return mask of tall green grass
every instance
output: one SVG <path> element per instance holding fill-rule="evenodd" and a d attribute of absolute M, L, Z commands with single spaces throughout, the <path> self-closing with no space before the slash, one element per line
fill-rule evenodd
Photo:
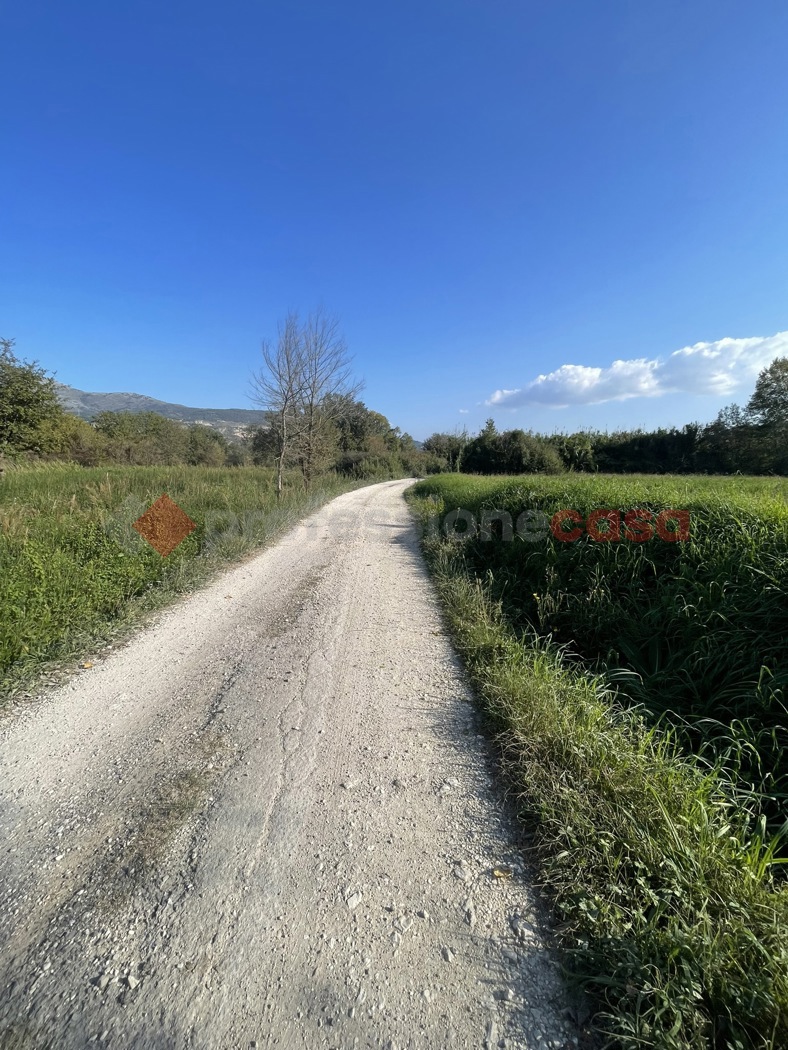
<path fill-rule="evenodd" d="M 690 513 L 690 540 L 668 543 L 656 537 L 646 542 L 599 542 L 584 534 L 576 542 L 558 542 L 551 535 L 531 544 L 515 536 L 512 542 L 470 540 L 464 544 L 465 559 L 478 576 L 488 576 L 491 590 L 514 631 L 535 630 L 576 655 L 593 671 L 602 672 L 629 702 L 642 705 L 653 721 L 660 717 L 674 727 L 689 749 L 715 763 L 724 761 L 741 784 L 762 794 L 760 808 L 775 831 L 785 822 L 788 792 L 788 483 L 785 479 L 671 478 L 572 475 L 559 478 L 536 477 L 509 479 L 447 476 L 421 483 L 417 492 L 437 498 L 445 511 L 461 505 L 480 519 L 485 512 L 505 510 L 515 519 L 524 510 L 540 510 L 551 516 L 560 509 L 574 509 L 585 519 L 594 509 L 684 509 Z"/>
<path fill-rule="evenodd" d="M 69 659 L 208 577 L 213 571 L 263 544 L 311 509 L 360 483 L 328 476 L 307 496 L 294 478 L 283 499 L 277 502 L 274 473 L 267 468 L 149 467 L 84 468 L 70 464 L 54 463 L 11 469 L 0 482 L 0 690 L 6 694 L 29 685 L 43 666 Z M 189 515 L 198 528 L 164 559 L 131 529 L 131 523 L 164 491 Z"/>
<path fill-rule="evenodd" d="M 748 637 L 733 600 L 740 593 L 751 595 L 757 569 L 782 588 L 781 533 L 785 523 L 784 485 L 745 479 L 738 488 L 715 479 L 557 478 L 483 479 L 453 476 L 430 479 L 412 489 L 413 505 L 426 524 L 438 513 L 460 507 L 470 510 L 572 507 L 584 513 L 597 507 L 688 507 L 696 516 L 693 540 L 661 547 L 542 543 L 451 540 L 426 530 L 425 549 L 445 604 L 447 617 L 478 694 L 492 718 L 527 820 L 534 821 L 545 884 L 555 903 L 570 972 L 599 1005 L 598 1024 L 619 1047 L 667 1050 L 781 1050 L 788 1045 L 788 886 L 777 881 L 779 837 L 769 830 L 761 800 L 738 781 L 727 737 L 719 755 L 710 737 L 702 744 L 706 760 L 693 753 L 686 735 L 669 727 L 657 698 L 652 708 L 614 690 L 600 645 L 596 661 L 574 659 L 566 649 L 580 626 L 616 640 L 631 633 L 629 622 L 659 604 L 654 631 L 688 617 L 682 587 L 701 589 L 701 579 L 719 572 L 726 586 L 709 592 L 708 630 L 719 629 L 720 661 Z M 728 551 L 725 559 L 697 526 L 710 522 L 721 528 L 716 540 Z M 768 595 L 762 622 L 774 630 L 781 612 Z M 769 636 L 759 653 L 780 654 L 781 637 Z M 726 664 L 738 674 L 752 653 Z M 764 713 L 778 723 L 773 692 Z M 557 624 L 573 629 L 556 645 Z M 574 614 L 561 622 L 555 617 L 567 606 Z M 778 659 L 772 669 L 772 680 L 785 669 Z M 637 590 L 638 573 L 651 582 Z"/>

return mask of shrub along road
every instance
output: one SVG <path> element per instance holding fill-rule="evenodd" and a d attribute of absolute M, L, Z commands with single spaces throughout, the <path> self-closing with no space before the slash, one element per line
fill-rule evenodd
<path fill-rule="evenodd" d="M 169 609 L 127 643 L 4 721 L 0 750 L 0 1046 L 270 1047 L 573 1047 L 577 1033 L 513 821 L 493 788 L 491 762 L 423 566 L 400 482 L 388 482 L 343 495 L 293 529 L 280 542 Z"/>

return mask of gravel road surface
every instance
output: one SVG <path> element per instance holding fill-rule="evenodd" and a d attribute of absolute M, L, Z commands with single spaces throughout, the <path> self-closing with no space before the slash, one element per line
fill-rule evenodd
<path fill-rule="evenodd" d="M 0 1046 L 26 1048 L 351 1048 L 576 1047 L 578 1035 L 557 965 L 544 940 L 544 917 L 533 893 L 518 831 L 493 782 L 491 760 L 421 560 L 400 481 L 344 494 L 292 530 L 281 541 L 173 606 L 124 644 L 0 724 Z"/>

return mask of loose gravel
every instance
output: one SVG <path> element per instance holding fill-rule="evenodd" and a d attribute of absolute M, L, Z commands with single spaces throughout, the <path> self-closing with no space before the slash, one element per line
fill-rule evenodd
<path fill-rule="evenodd" d="M 274 546 L 174 605 L 115 652 L 83 660 L 94 664 L 3 722 L 0 748 L 0 1046 L 180 1048 L 521 1048 L 573 1050 L 580 1035 L 549 939 L 549 919 L 535 892 L 520 833 L 494 782 L 494 765 L 421 559 L 400 481 L 346 493 L 306 520 Z"/>

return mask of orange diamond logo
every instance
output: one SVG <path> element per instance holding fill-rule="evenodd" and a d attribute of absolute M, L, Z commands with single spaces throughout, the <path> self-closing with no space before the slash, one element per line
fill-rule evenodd
<path fill-rule="evenodd" d="M 163 557 L 167 556 L 196 528 L 195 524 L 181 508 L 164 493 L 133 524 L 133 528 Z"/>

